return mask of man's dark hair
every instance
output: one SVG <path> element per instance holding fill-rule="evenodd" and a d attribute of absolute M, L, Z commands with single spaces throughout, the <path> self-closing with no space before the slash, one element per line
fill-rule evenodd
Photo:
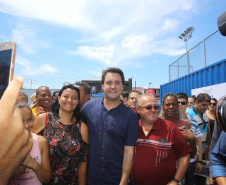
<path fill-rule="evenodd" d="M 54 91 L 53 94 L 54 97 L 56 94 L 57 93 L 59 93 L 59 91 Z"/>
<path fill-rule="evenodd" d="M 143 94 L 139 91 L 137 90 L 134 90 L 130 91 L 128 98 L 129 100 L 130 98 L 130 94 L 134 92 L 139 94 L 139 95 Z"/>
<path fill-rule="evenodd" d="M 42 88 L 48 88 L 49 90 L 49 87 L 45 86 L 41 86 L 37 88 L 36 91 L 36 95 L 37 97 L 39 93 L 37 92 Z"/>
<path fill-rule="evenodd" d="M 122 91 L 121 96 L 122 94 L 123 98 L 127 98 L 128 100 L 128 95 L 129 95 L 128 91 Z"/>
<path fill-rule="evenodd" d="M 186 99 L 187 103 L 188 102 L 188 98 L 187 94 L 186 94 L 182 92 L 181 92 L 176 95 L 178 99 L 181 98 Z"/>
<path fill-rule="evenodd" d="M 101 83 L 104 84 L 106 74 L 109 73 L 118 73 L 121 77 L 122 81 L 122 85 L 124 85 L 125 80 L 123 71 L 121 69 L 113 67 L 111 67 L 107 68 L 107 69 L 102 71 L 102 78 Z"/>
<path fill-rule="evenodd" d="M 79 81 L 75 83 L 76 84 L 74 85 L 83 86 L 85 93 L 86 94 L 90 94 L 91 90 L 91 88 L 89 84 L 85 82 L 79 82 Z"/>
<path fill-rule="evenodd" d="M 204 102 L 202 101 L 210 102 L 210 96 L 206 93 L 202 93 L 198 94 L 198 95 L 196 99 L 198 102 L 199 103 Z"/>
<path fill-rule="evenodd" d="M 193 98 L 195 102 L 196 100 L 196 95 L 192 95 L 188 98 Z"/>

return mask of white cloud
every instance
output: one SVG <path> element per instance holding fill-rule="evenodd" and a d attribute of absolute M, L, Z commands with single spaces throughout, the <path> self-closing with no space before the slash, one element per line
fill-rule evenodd
<path fill-rule="evenodd" d="M 164 22 L 164 24 L 162 28 L 164 30 L 168 31 L 175 30 L 178 26 L 179 22 L 178 24 L 178 20 L 177 22 L 176 20 L 167 18 Z"/>
<path fill-rule="evenodd" d="M 82 46 L 78 47 L 77 51 L 72 51 L 68 53 L 72 54 L 81 55 L 81 56 L 99 61 L 106 66 L 118 66 L 119 64 L 124 65 L 129 64 L 130 66 L 131 62 L 125 62 L 139 57 L 143 57 L 155 54 L 160 54 L 173 56 L 178 55 L 184 54 L 185 50 L 186 49 L 179 49 L 183 43 L 175 41 L 177 40 L 173 38 L 157 41 L 153 41 L 148 38 L 147 35 L 129 35 L 131 36 L 126 36 L 124 40 L 120 44 L 114 45 L 110 45 L 105 47 L 87 46 Z M 137 68 L 140 66 L 136 66 Z"/>
<path fill-rule="evenodd" d="M 181 50 L 180 40 L 170 39 L 169 31 L 177 30 L 183 21 L 183 17 L 187 17 L 197 10 L 197 0 L 181 0 L 177 1 L 173 0 L 143 0 L 139 1 L 135 0 L 76 0 L 78 1 L 70 0 L 65 1 L 59 0 L 19 0 L 21 1 L 9 0 L 6 1 L 0 0 L 0 11 L 6 12 L 11 14 L 28 18 L 41 20 L 52 24 L 74 28 L 82 34 L 83 38 L 76 39 L 71 38 L 72 41 L 77 41 L 78 47 L 76 51 L 71 51 L 70 53 L 82 56 L 99 62 L 107 66 L 116 66 L 127 61 L 131 61 L 135 58 L 149 56 L 154 54 L 177 55 L 184 53 L 184 50 Z M 32 53 L 37 52 L 38 48 L 44 47 L 48 47 L 48 43 L 43 43 L 36 39 L 35 41 L 36 34 L 35 30 L 24 26 L 18 26 L 13 32 L 13 36 L 18 44 L 28 53 Z M 169 38 L 164 37 L 161 35 L 168 35 Z"/>
<path fill-rule="evenodd" d="M 87 58 L 93 59 L 97 60 L 106 65 L 112 65 L 112 60 L 111 60 L 114 56 L 115 47 L 112 45 L 111 45 L 107 47 L 96 47 L 84 46 L 80 46 L 77 51 L 73 52 L 70 53 L 73 54 L 77 54 Z"/>
<path fill-rule="evenodd" d="M 87 72 L 93 75 L 98 78 L 101 77 L 102 71 L 102 69 L 97 68 L 94 70 L 88 70 Z"/>
<path fill-rule="evenodd" d="M 57 73 L 59 72 L 58 69 L 53 66 L 52 66 L 49 64 L 39 64 L 28 60 L 20 56 L 16 56 L 16 64 L 18 64 L 25 68 L 24 69 L 22 72 L 23 75 L 32 76 L 47 75 L 52 74 L 52 75 Z"/>
<path fill-rule="evenodd" d="M 12 31 L 12 37 L 13 41 L 17 43 L 22 49 L 24 51 L 29 54 L 33 54 L 37 52 L 40 48 L 45 48 L 49 47 L 50 43 L 39 40 L 35 32 L 35 30 L 29 27 L 22 24 L 18 24 Z"/>
<path fill-rule="evenodd" d="M 7 13 L 19 16 L 38 19 L 67 26 L 72 27 L 80 27 L 88 29 L 90 29 L 94 26 L 88 15 L 88 12 L 84 10 L 87 6 L 88 2 L 87 0 L 76 0 L 78 1 L 70 0 L 65 1 L 57 0 L 35 0 L 31 1 L 27 0 L 22 0 L 18 1 L 12 0 L 9 0 L 5 1 L 1 1 L 1 3 L 0 10 Z"/>

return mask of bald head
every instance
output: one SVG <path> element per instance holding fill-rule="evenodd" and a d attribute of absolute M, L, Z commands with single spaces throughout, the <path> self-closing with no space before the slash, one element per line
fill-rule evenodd
<path fill-rule="evenodd" d="M 47 113 L 50 109 L 50 106 L 52 98 L 51 96 L 51 92 L 49 88 L 50 87 L 43 86 L 39 87 L 36 91 L 36 98 L 38 106 L 44 108 L 44 109 Z"/>
<path fill-rule="evenodd" d="M 145 125 L 153 125 L 157 119 L 158 117 L 158 108 L 159 108 L 157 104 L 156 100 L 153 94 L 149 94 L 149 93 L 147 94 L 143 94 L 138 96 L 137 99 L 137 112 L 140 116 L 142 124 Z"/>

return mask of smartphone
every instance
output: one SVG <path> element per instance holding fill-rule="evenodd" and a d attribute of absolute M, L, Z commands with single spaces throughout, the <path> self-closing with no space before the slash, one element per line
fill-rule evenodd
<path fill-rule="evenodd" d="M 183 126 L 179 127 L 179 128 L 187 130 L 188 129 L 184 126 Z"/>
<path fill-rule="evenodd" d="M 13 79 L 14 65 L 15 61 L 16 45 L 14 42 L 8 42 L 4 43 L 0 43 L 0 100 L 4 92 L 7 87 L 9 82 Z"/>

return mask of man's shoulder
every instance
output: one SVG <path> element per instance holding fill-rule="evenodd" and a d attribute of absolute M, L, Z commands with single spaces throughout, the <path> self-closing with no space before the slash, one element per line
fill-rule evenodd
<path fill-rule="evenodd" d="M 83 107 L 85 108 L 95 105 L 95 106 L 100 105 L 101 105 L 101 104 L 103 100 L 102 98 L 97 98 L 99 99 L 94 99 L 87 101 Z"/>
<path fill-rule="evenodd" d="M 194 109 L 191 105 L 191 107 L 188 107 L 186 110 L 187 115 L 188 114 L 192 114 L 195 113 Z"/>
<path fill-rule="evenodd" d="M 118 108 L 115 112 L 118 117 L 119 118 L 124 120 L 125 119 L 127 120 L 128 119 L 136 121 L 138 121 L 138 117 L 136 113 L 131 109 L 125 106 L 124 103 L 121 103 Z"/>

